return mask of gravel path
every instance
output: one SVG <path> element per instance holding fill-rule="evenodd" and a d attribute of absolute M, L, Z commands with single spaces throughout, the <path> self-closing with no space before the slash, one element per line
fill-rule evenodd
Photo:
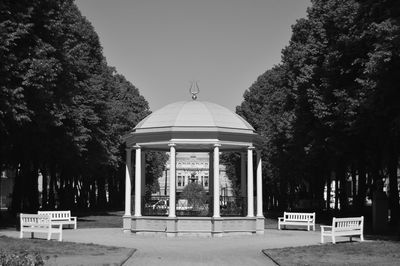
<path fill-rule="evenodd" d="M 148 266 L 153 265 L 220 265 L 276 265 L 269 258 L 262 253 L 262 249 L 296 246 L 315 245 L 319 243 L 320 237 L 320 232 L 296 230 L 288 230 L 266 229 L 264 235 L 244 236 L 227 236 L 219 238 L 193 237 L 185 237 L 167 238 L 163 236 L 140 236 L 129 233 L 125 233 L 119 228 L 98 228 L 88 229 L 63 230 L 63 241 L 86 243 L 93 243 L 103 245 L 135 248 L 138 250 L 122 265 L 144 265 Z M 1 230 L 0 234 L 6 235 L 12 237 L 18 237 L 18 231 L 13 231 Z"/>

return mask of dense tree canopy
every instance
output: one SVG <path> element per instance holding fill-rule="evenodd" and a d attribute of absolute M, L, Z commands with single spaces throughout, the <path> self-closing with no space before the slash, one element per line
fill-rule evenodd
<path fill-rule="evenodd" d="M 43 176 L 42 208 L 62 207 L 75 208 L 118 206 L 122 205 L 125 148 L 121 137 L 130 130 L 143 118 L 150 113 L 148 103 L 134 86 L 107 64 L 102 52 L 98 36 L 90 23 L 82 15 L 72 0 L 53 0 L 17 1 L 5 0 L 0 3 L 0 167 L 17 170 L 13 196 L 13 211 L 37 210 L 39 204 L 38 189 L 38 173 Z M 155 165 L 151 158 L 147 163 Z"/>
<path fill-rule="evenodd" d="M 292 28 L 293 32 L 289 45 L 282 50 L 282 63 L 263 73 L 244 95 L 244 101 L 237 108 L 237 112 L 248 120 L 264 138 L 263 155 L 266 167 L 267 197 L 276 199 L 280 208 L 294 208 L 294 198 L 304 192 L 303 196 L 319 203 L 319 207 L 329 207 L 329 203 L 323 206 L 324 185 L 332 180 L 336 180 L 337 190 L 341 210 L 347 210 L 351 195 L 353 206 L 363 207 L 367 196 L 371 196 L 379 181 L 386 178 L 389 182 L 389 197 L 393 220 L 399 218 L 399 199 L 397 177 L 399 153 L 400 90 L 399 86 L 400 42 L 400 2 L 392 0 L 371 1 L 341 0 L 313 0 L 306 18 L 298 20 Z M 358 184 L 350 191 L 346 183 L 351 179 Z"/>

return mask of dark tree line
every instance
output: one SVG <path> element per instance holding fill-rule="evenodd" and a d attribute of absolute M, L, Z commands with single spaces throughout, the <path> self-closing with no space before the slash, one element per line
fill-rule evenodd
<path fill-rule="evenodd" d="M 364 205 L 367 195 L 375 190 L 379 182 L 386 177 L 389 181 L 389 205 L 393 221 L 399 220 L 399 196 L 397 174 L 399 168 L 400 110 L 400 2 L 395 0 L 369 0 L 365 1 L 347 0 L 312 0 L 312 6 L 308 9 L 306 18 L 298 20 L 292 28 L 293 32 L 288 46 L 283 49 L 281 63 L 263 73 L 244 95 L 244 100 L 236 112 L 246 118 L 264 138 L 263 152 L 265 183 L 265 195 L 271 203 L 273 198 L 281 209 L 291 208 L 294 203 L 294 197 L 303 183 L 310 185 L 306 197 L 316 202 L 323 202 L 324 186 L 332 180 L 337 180 L 337 197 L 340 203 L 340 209 L 345 211 L 350 207 L 349 196 L 353 198 L 352 206 L 361 209 Z M 350 191 L 346 185 L 350 179 L 356 184 Z M 322 207 L 329 208 L 329 201 Z"/>
<path fill-rule="evenodd" d="M 38 176 L 43 175 L 42 207 L 48 209 L 57 208 L 80 209 L 91 208 L 119 207 L 123 205 L 125 165 L 125 148 L 122 141 L 122 136 L 134 128 L 138 121 L 150 113 L 148 103 L 134 86 L 107 64 L 102 52 L 98 36 L 90 23 L 80 12 L 72 0 L 0 0 L 0 165 L 2 169 L 16 169 L 16 176 L 12 202 L 13 212 L 26 211 L 36 211 L 39 207 Z M 149 158 L 148 165 L 153 162 Z M 155 155 L 150 158 L 159 158 Z"/>

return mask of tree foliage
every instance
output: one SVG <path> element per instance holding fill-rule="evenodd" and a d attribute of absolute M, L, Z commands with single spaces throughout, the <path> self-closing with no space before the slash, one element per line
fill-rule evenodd
<path fill-rule="evenodd" d="M 280 64 L 262 74 L 244 95 L 244 100 L 236 112 L 246 118 L 264 138 L 263 158 L 267 166 L 266 176 L 268 198 L 277 200 L 281 208 L 292 208 L 295 204 L 294 200 L 299 191 L 306 186 L 308 192 L 305 196 L 316 202 L 323 202 L 324 185 L 334 179 L 338 182 L 338 194 L 341 209 L 345 210 L 349 203 L 349 196 L 353 197 L 353 206 L 363 207 L 368 191 L 370 196 L 379 180 L 386 177 L 389 181 L 389 194 L 393 220 L 399 218 L 399 201 L 397 183 L 397 173 L 399 154 L 399 122 L 400 112 L 398 103 L 400 96 L 398 71 L 400 60 L 400 3 L 390 0 L 375 1 L 313 0 L 305 18 L 298 20 L 292 28 L 293 32 L 289 45 L 282 50 L 282 60 Z M 346 184 L 350 178 L 357 183 L 358 189 L 349 190 Z M 329 208 L 329 202 L 325 207 Z"/>
<path fill-rule="evenodd" d="M 38 177 L 40 173 L 43 177 L 43 190 L 41 204 L 43 208 L 90 208 L 118 207 L 123 203 L 125 150 L 122 137 L 143 118 L 150 113 L 148 103 L 140 94 L 138 89 L 108 65 L 104 57 L 98 36 L 89 21 L 82 15 L 72 0 L 60 0 L 10 1 L 0 1 L 0 167 L 17 169 L 12 206 L 14 211 L 35 211 L 39 208 Z M 159 157 L 152 156 L 148 163 L 154 166 Z M 153 170 L 155 176 L 158 170 Z"/>
<path fill-rule="evenodd" d="M 195 182 L 191 182 L 185 186 L 181 193 L 180 198 L 188 200 L 188 204 L 193 207 L 198 207 L 202 205 L 206 201 L 207 197 L 207 196 L 206 192 L 204 188 L 201 184 Z"/>

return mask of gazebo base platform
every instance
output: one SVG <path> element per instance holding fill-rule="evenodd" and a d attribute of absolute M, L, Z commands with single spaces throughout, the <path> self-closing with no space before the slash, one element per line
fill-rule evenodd
<path fill-rule="evenodd" d="M 215 237 L 219 237 L 229 235 L 243 235 L 264 234 L 264 217 L 220 217 L 216 218 L 212 217 L 160 217 L 152 216 L 128 217 L 124 216 L 124 231 L 142 235 L 160 235 L 169 237 L 184 236 Z"/>

